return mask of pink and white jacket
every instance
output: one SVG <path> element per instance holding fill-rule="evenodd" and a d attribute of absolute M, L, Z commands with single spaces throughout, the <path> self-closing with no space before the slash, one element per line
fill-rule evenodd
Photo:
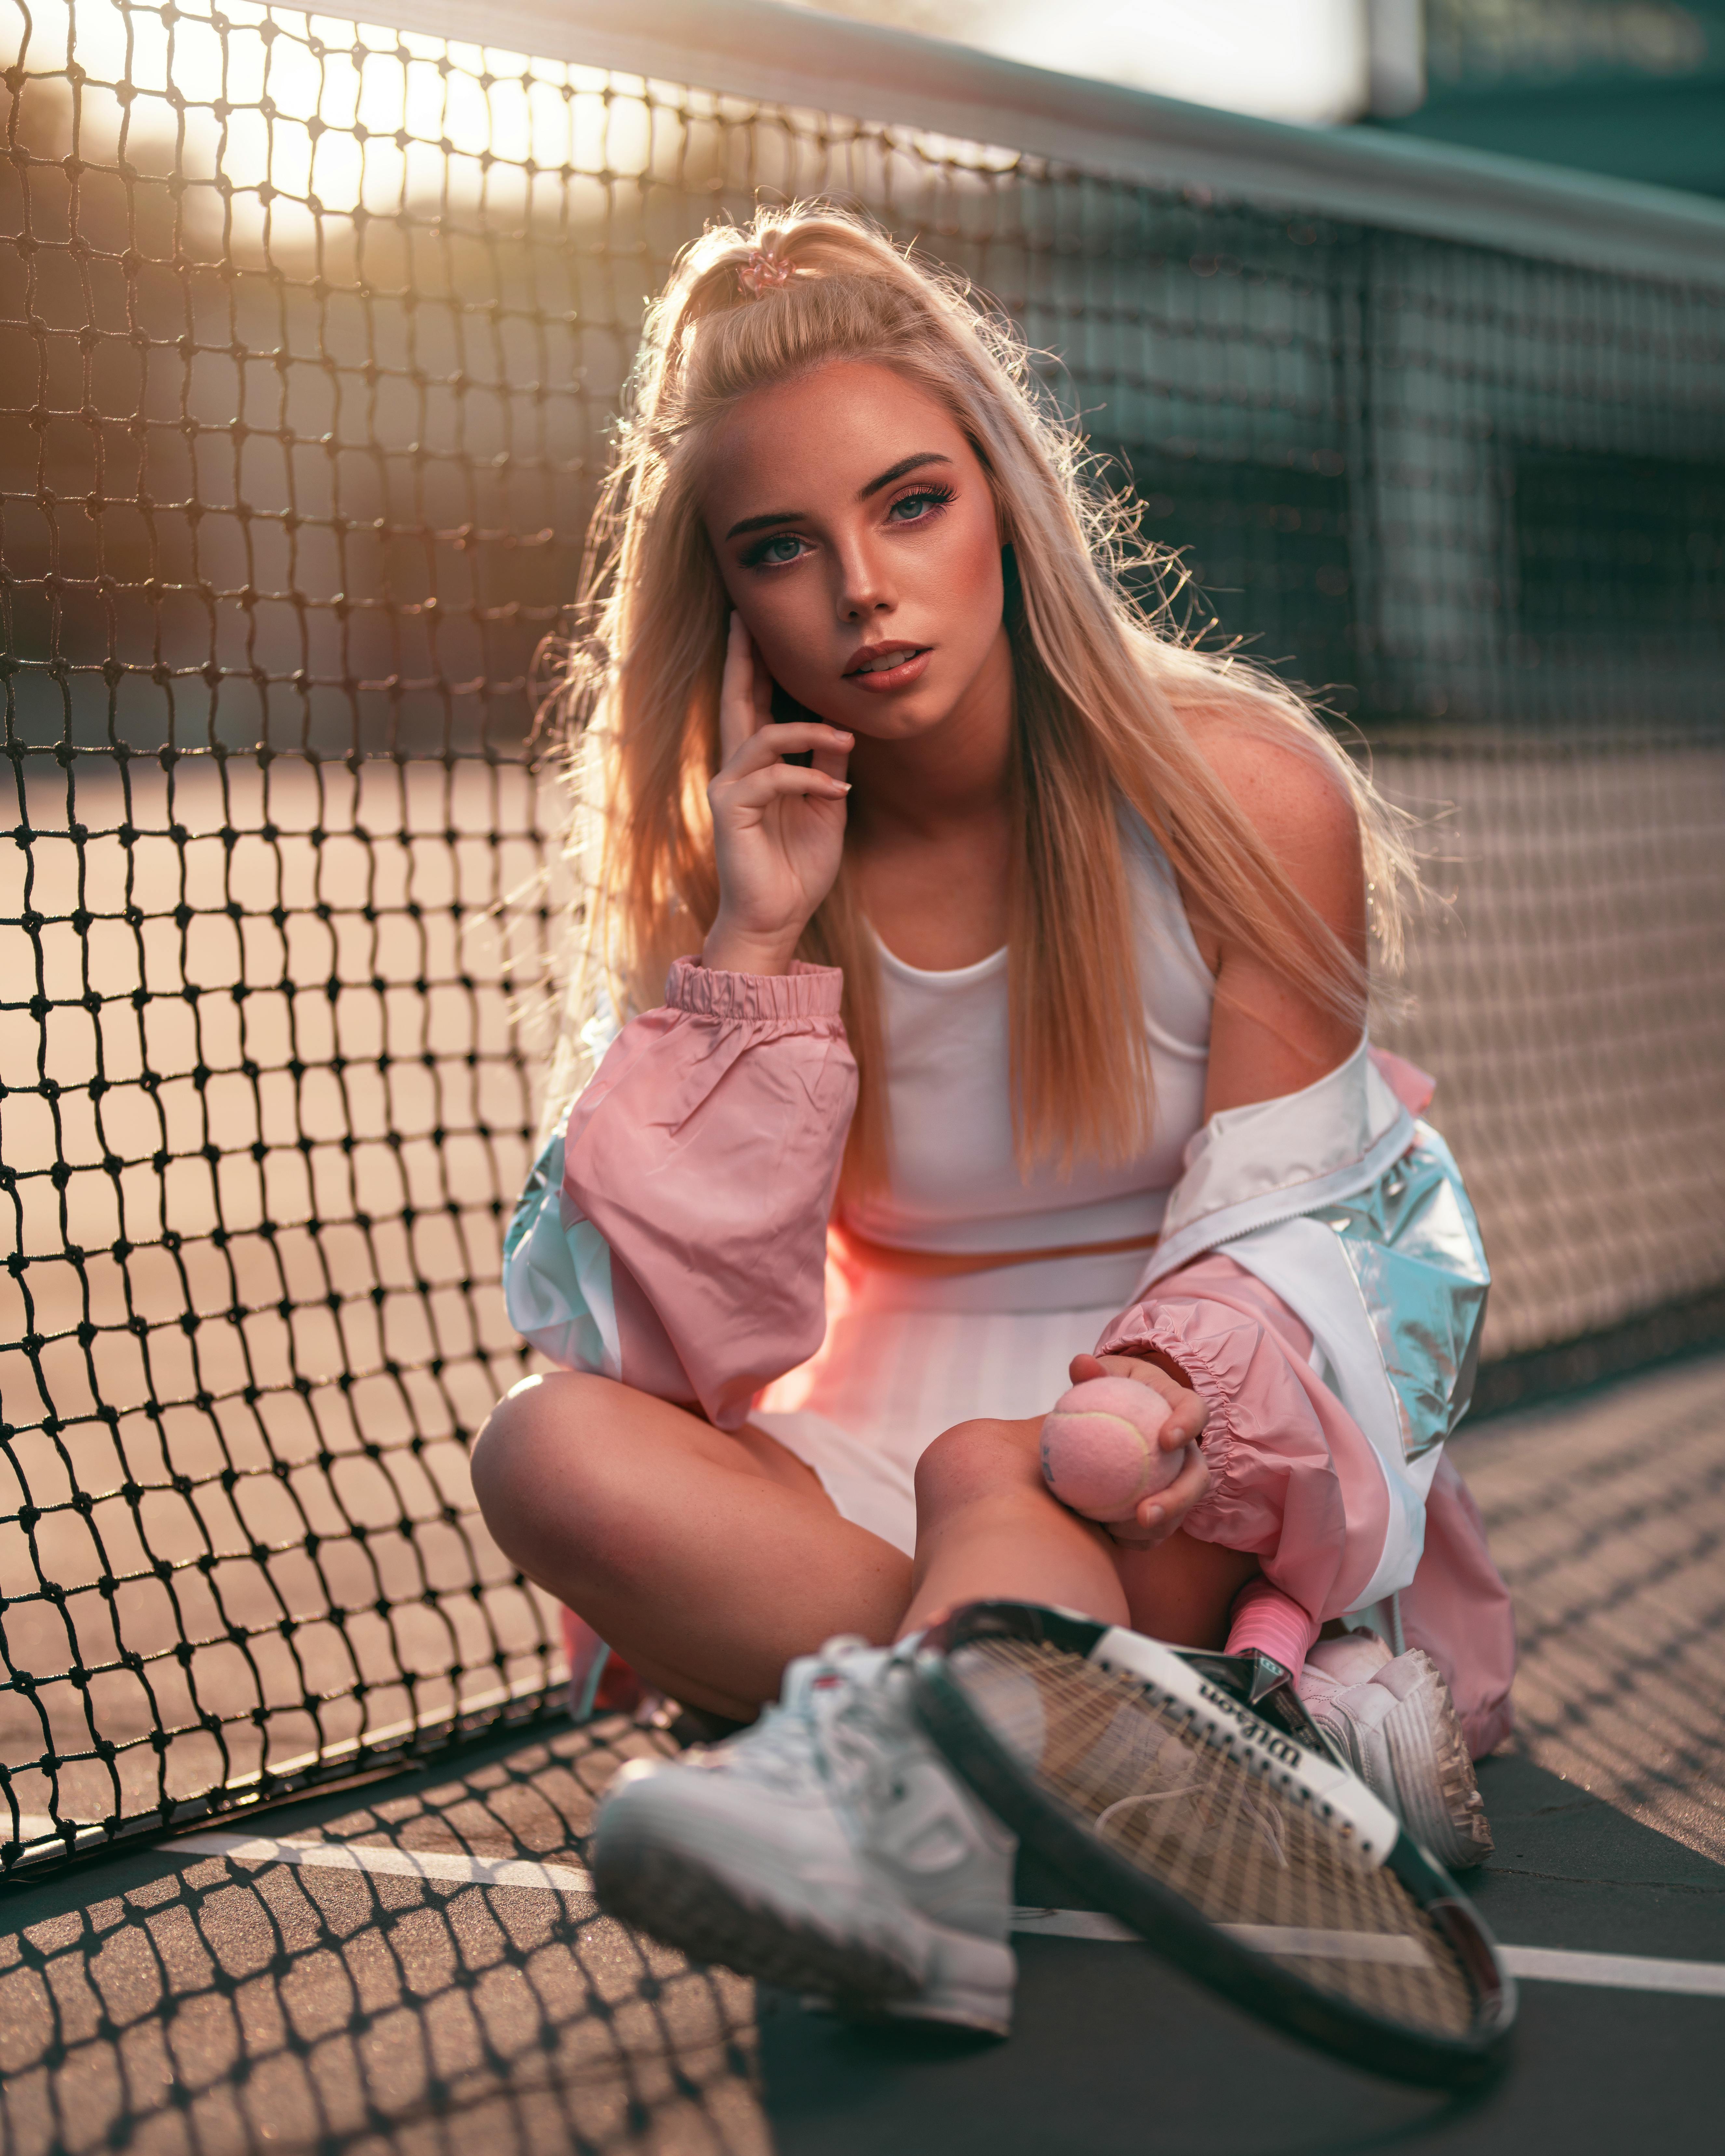
<path fill-rule="evenodd" d="M 1317 1626 L 1346 1614 L 1430 1651 L 1446 1675 L 1476 1754 L 1507 1734 L 1515 1645 L 1508 1597 L 1487 1553 L 1479 1515 L 1442 1446 L 1468 1404 L 1489 1278 L 1476 1222 L 1453 1158 L 1421 1115 L 1433 1089 L 1423 1073 L 1362 1043 L 1349 1060 L 1302 1092 L 1214 1116 L 1192 1141 L 1138 1292 L 1096 1342 L 1099 1353 L 1156 1348 L 1178 1363 L 1208 1403 L 1209 1494 L 1184 1522 L 1189 1534 L 1257 1554 L 1264 1576 Z M 537 1163 L 505 1240 L 504 1283 L 511 1322 L 557 1363 L 621 1380 L 736 1430 L 767 1384 L 813 1356 L 825 1333 L 826 1240 L 857 1081 L 839 1017 L 839 973 L 800 965 L 782 978 L 713 973 L 687 958 L 673 965 L 663 1006 L 629 1021 Z"/>

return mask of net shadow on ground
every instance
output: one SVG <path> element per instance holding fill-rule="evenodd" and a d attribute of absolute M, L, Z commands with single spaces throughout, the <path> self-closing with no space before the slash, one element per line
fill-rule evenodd
<path fill-rule="evenodd" d="M 1481 1507 L 1493 1551 L 1514 1592 L 1520 1639 L 1516 1748 L 1531 1761 L 1717 1862 L 1725 1862 L 1725 1356 L 1711 1356 L 1464 1430 L 1451 1451 Z"/>
<path fill-rule="evenodd" d="M 10 1895 L 10 1921 L 0 1911 L 0 2145 L 20 2156 L 118 2148 L 215 2155 L 259 2148 L 352 2152 L 662 2150 L 742 2156 L 767 2148 L 754 2092 L 752 1987 L 724 1972 L 701 1971 L 600 1916 L 589 1897 L 188 1854 L 169 1844 Z M 595 1794 L 626 1757 L 669 1748 L 670 1739 L 614 1718 L 463 1768 L 382 1783 L 374 1793 L 252 1820 L 259 1833 L 479 1857 L 568 1857 L 587 1826 Z"/>
<path fill-rule="evenodd" d="M 1004 2048 L 855 2031 L 807 2015 L 795 2001 L 687 1963 L 602 1917 L 587 1896 L 197 1855 L 172 1842 L 7 1892 L 0 1904 L 0 2147 L 23 2156 L 119 2148 L 223 2156 L 257 2148 L 350 2152 L 615 2150 L 783 2156 L 1141 2148 L 1304 2156 L 1414 2146 L 1482 2152 L 1546 2144 L 1609 2156 L 1657 2128 L 1677 2145 L 1712 2114 L 1706 2063 L 1718 2042 L 1718 2001 L 1529 1985 L 1515 2071 L 1501 2092 L 1474 2108 L 1376 2082 L 1260 2029 L 1135 1948 L 1057 1939 L 1024 1939 L 1018 2035 Z M 1513 1943 L 1598 1952 L 1717 1958 L 1725 1717 L 1717 1551 L 1725 1520 L 1725 1356 L 1482 1425 L 1456 1443 L 1522 1612 L 1521 1735 L 1484 1773 L 1500 1847 L 1476 1887 L 1489 1921 Z M 541 1739 L 500 1737 L 448 1763 L 245 1820 L 249 1833 L 433 1854 L 578 1863 L 595 1799 L 625 1758 L 670 1749 L 669 1736 L 614 1718 Z M 1216 2100 L 1218 2081 L 1276 2094 L 1274 2107 Z"/>

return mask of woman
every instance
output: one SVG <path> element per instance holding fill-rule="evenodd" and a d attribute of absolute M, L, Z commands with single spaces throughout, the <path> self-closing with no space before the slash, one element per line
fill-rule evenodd
<path fill-rule="evenodd" d="M 500 1545 L 651 1684 L 739 1722 L 784 1691 L 778 1712 L 692 1765 L 620 1783 L 599 1824 L 608 1871 L 660 1934 L 742 1968 L 891 2010 L 1004 2029 L 1010 2002 L 1010 1840 L 956 1788 L 904 1717 L 893 1647 L 958 1603 L 994 1595 L 1062 1604 L 1174 1640 L 1259 1652 L 1268 1682 L 1286 1672 L 1370 1779 L 1456 1861 L 1490 1847 L 1469 1763 L 1507 1728 L 1508 1604 L 1442 1442 L 1465 1405 L 1486 1276 L 1459 1177 L 1419 1111 L 1430 1087 L 1365 1044 L 1368 894 L 1393 953 L 1406 859 L 1389 813 L 1296 698 L 1267 677 L 1167 639 L 1122 593 L 1132 534 L 1081 494 L 1074 444 L 1037 398 L 1010 333 L 856 219 L 793 209 L 690 248 L 652 316 L 604 520 L 597 635 L 571 694 L 591 716 L 582 751 L 592 1075 L 541 1157 L 505 1248 L 511 1316 L 563 1369 L 516 1387 L 480 1437 L 475 1487 Z M 1039 1469 L 1040 1420 L 1068 1381 L 1108 1370 L 1158 1391 L 1183 1471 L 1126 1525 L 1107 1532 L 1055 1503 Z"/>

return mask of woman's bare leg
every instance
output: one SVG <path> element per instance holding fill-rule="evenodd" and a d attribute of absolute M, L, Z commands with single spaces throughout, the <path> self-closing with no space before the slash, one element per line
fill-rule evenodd
<path fill-rule="evenodd" d="M 1255 1557 L 1193 1537 L 1180 1530 L 1153 1548 L 1115 1545 L 1117 1570 L 1126 1594 L 1132 1629 L 1153 1637 L 1181 1645 L 1219 1650 L 1226 1645 L 1232 1603 L 1241 1588 L 1260 1569 Z"/>
<path fill-rule="evenodd" d="M 480 1509 L 498 1544 L 529 1578 L 581 1614 L 645 1680 L 684 1703 L 743 1720 L 778 1694 L 785 1663 L 841 1631 L 885 1643 L 895 1636 L 911 1590 L 911 1563 L 900 1551 L 841 1517 L 810 1469 L 760 1431 L 726 1434 L 681 1409 L 607 1378 L 562 1373 L 523 1381 L 495 1409 L 475 1444 L 472 1476 Z"/>
<path fill-rule="evenodd" d="M 1182 1645 L 1219 1648 L 1225 1641 L 1230 1607 L 1240 1586 L 1259 1569 L 1255 1558 L 1177 1533 L 1153 1548 L 1124 1546 L 1056 1502 L 1043 1481 L 1040 1461 L 1040 1417 L 1016 1421 L 980 1419 L 957 1425 L 930 1445 L 917 1466 L 918 1538 L 913 1591 L 901 1632 L 915 1631 L 967 1601 L 994 1598 L 1060 1604 L 1108 1624 L 1121 1624 Z"/>
<path fill-rule="evenodd" d="M 960 1424 L 934 1440 L 916 1464 L 918 1532 L 913 1592 L 901 1630 L 912 1632 L 968 1601 L 997 1599 L 1056 1604 L 1113 1625 L 1127 1621 L 1127 1606 L 1104 1531 L 1060 1505 L 1048 1492 L 1040 1467 L 1040 1417 L 1021 1420 L 978 1419 Z"/>

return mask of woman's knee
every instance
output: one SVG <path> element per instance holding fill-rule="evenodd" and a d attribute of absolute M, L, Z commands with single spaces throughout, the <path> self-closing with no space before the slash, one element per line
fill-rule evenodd
<path fill-rule="evenodd" d="M 555 1456 L 560 1480 L 567 1477 L 573 1464 L 571 1445 L 607 1410 L 606 1390 L 616 1390 L 602 1377 L 560 1371 L 523 1379 L 496 1404 L 474 1441 L 470 1465 L 475 1496 L 487 1521 L 543 1492 L 547 1466 Z"/>
<path fill-rule="evenodd" d="M 1011 1490 L 1041 1487 L 1037 1441 L 1039 1422 L 978 1418 L 954 1425 L 935 1439 L 922 1455 L 914 1471 L 919 1512 L 926 1513 L 931 1507 L 945 1509 Z"/>

